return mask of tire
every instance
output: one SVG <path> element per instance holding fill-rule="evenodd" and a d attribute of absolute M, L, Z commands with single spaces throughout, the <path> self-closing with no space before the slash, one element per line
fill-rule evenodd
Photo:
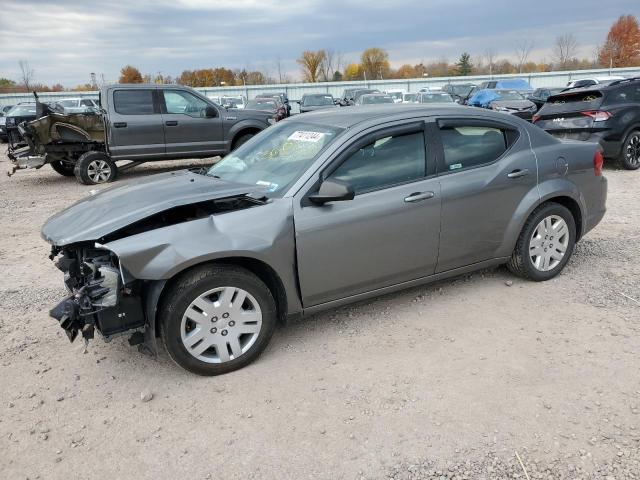
<path fill-rule="evenodd" d="M 244 367 L 255 360 L 267 346 L 275 329 L 277 319 L 275 302 L 268 287 L 255 275 L 244 268 L 228 265 L 205 265 L 187 273 L 170 286 L 163 301 L 159 321 L 162 340 L 169 355 L 177 365 L 195 374 L 209 376 L 228 373 Z M 220 302 L 227 303 L 223 298 L 230 299 L 227 309 Z M 240 305 L 238 298 L 246 299 Z"/>
<path fill-rule="evenodd" d="M 82 154 L 75 164 L 74 173 L 78 182 L 87 185 L 92 185 L 110 182 L 114 180 L 117 176 L 117 166 L 106 153 L 97 151 L 92 151 Z"/>
<path fill-rule="evenodd" d="M 255 135 L 256 134 L 250 133 L 246 134 L 244 134 L 240 136 L 234 141 L 232 151 L 237 149 L 240 146 L 245 143 Z"/>
<path fill-rule="evenodd" d="M 58 160 L 50 163 L 50 164 L 54 171 L 63 176 L 69 177 L 74 176 L 74 172 L 75 166 L 73 163 Z"/>
<path fill-rule="evenodd" d="M 523 278 L 535 281 L 543 281 L 551 279 L 560 273 L 572 255 L 575 243 L 576 235 L 575 219 L 570 211 L 565 207 L 557 203 L 549 202 L 538 206 L 531 214 L 525 223 L 507 266 L 511 272 Z M 539 255 L 532 254 L 536 246 L 538 242 L 537 251 Z M 562 236 L 554 235 L 557 228 Z M 547 234 L 546 227 L 551 234 Z M 564 223 L 564 229 L 560 220 Z M 546 221 L 550 223 L 542 223 Z"/>
<path fill-rule="evenodd" d="M 637 170 L 640 166 L 640 130 L 635 130 L 630 132 L 623 144 L 619 160 L 623 168 L 629 170 Z"/>

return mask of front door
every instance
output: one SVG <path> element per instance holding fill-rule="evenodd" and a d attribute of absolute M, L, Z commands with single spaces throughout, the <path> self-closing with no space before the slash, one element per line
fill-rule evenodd
<path fill-rule="evenodd" d="M 435 174 L 435 166 L 430 164 L 431 155 L 425 144 L 424 123 L 408 125 L 372 132 L 349 146 L 322 172 L 322 178 L 336 178 L 353 186 L 356 195 L 353 200 L 334 202 L 319 206 L 303 202 L 297 206 L 294 214 L 299 278 L 304 307 L 308 307 L 426 276 L 434 272 L 437 259 L 440 217 L 440 183 Z M 308 193 L 314 193 L 318 188 L 316 184 Z"/>
<path fill-rule="evenodd" d="M 220 108 L 216 107 L 190 92 L 178 89 L 174 90 L 162 89 L 161 93 L 165 106 L 163 110 L 163 118 L 167 155 L 174 156 L 180 155 L 189 156 L 201 156 L 216 155 L 225 152 L 225 144 L 223 136 L 223 127 Z M 218 114 L 214 117 L 206 117 L 206 107 L 214 107 Z"/>

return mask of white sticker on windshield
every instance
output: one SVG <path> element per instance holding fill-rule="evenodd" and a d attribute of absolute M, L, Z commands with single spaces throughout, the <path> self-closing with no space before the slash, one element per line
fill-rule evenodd
<path fill-rule="evenodd" d="M 324 133 L 308 131 L 296 131 L 287 139 L 289 140 L 309 142 L 314 142 L 314 143 L 319 141 L 324 137 Z"/>

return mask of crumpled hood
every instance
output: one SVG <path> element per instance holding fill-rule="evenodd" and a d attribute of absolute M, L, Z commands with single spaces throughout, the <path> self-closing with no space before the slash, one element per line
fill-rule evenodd
<path fill-rule="evenodd" d="M 243 195 L 248 193 L 264 191 L 264 187 L 254 187 L 230 182 L 184 170 L 158 174 L 108 188 L 94 195 L 88 196 L 49 218 L 42 228 L 41 236 L 52 245 L 61 246 L 83 241 L 95 241 L 106 235 L 145 218 L 173 207 L 211 200 Z"/>

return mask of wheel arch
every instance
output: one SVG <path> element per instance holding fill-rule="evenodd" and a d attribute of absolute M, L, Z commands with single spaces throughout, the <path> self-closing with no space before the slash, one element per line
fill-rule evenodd
<path fill-rule="evenodd" d="M 169 288 L 183 277 L 193 270 L 211 265 L 221 266 L 226 265 L 236 266 L 244 268 L 258 277 L 267 287 L 275 300 L 278 319 L 281 323 L 286 323 L 288 307 L 287 301 L 286 290 L 282 281 L 275 269 L 263 261 L 252 257 L 240 256 L 230 256 L 215 259 L 191 265 L 177 272 L 169 280 L 154 281 L 154 284 L 160 284 L 160 289 L 154 304 L 146 306 L 148 312 L 152 313 L 155 331 L 159 333 L 159 317 L 157 313 L 161 308 Z"/>
<path fill-rule="evenodd" d="M 251 134 L 255 135 L 261 131 L 261 129 L 255 126 L 245 126 L 240 129 L 234 133 L 232 139 L 230 148 L 232 152 L 235 148 L 236 143 L 239 138 L 247 134 Z"/>
<path fill-rule="evenodd" d="M 576 230 L 576 242 L 581 238 L 583 230 L 583 212 L 578 202 L 572 197 L 565 195 L 561 195 L 557 196 L 553 196 L 546 199 L 537 206 L 535 207 L 537 208 L 541 205 L 547 203 L 556 203 L 562 205 L 570 211 L 574 219 Z"/>

